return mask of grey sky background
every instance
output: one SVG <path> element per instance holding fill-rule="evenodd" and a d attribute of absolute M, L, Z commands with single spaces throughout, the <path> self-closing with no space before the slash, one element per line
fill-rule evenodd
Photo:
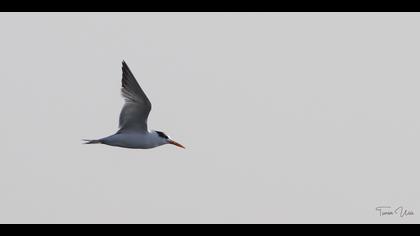
<path fill-rule="evenodd" d="M 0 104 L 2 112 L 0 126 L 0 223 L 418 223 L 420 212 L 419 168 L 420 160 L 420 68 L 419 13 L 0 13 Z M 149 150 L 134 150 L 98 145 L 82 145 L 81 138 L 102 138 L 116 131 L 118 118 L 123 101 L 120 95 L 121 62 L 124 58 L 153 104 L 148 127 L 163 131 L 188 148 L 184 150 L 169 145 Z M 378 216 L 377 206 L 404 207 L 415 212 L 414 217 Z"/>

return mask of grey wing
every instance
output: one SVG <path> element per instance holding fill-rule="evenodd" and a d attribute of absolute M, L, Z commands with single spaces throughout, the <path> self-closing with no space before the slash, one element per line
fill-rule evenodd
<path fill-rule="evenodd" d="M 144 92 L 139 85 L 134 76 L 127 65 L 124 60 L 122 63 L 122 84 L 121 93 L 125 100 L 125 103 L 121 111 L 119 118 L 119 129 L 118 133 L 124 132 L 135 131 L 147 131 L 147 121 L 151 108 L 151 104 Z"/>

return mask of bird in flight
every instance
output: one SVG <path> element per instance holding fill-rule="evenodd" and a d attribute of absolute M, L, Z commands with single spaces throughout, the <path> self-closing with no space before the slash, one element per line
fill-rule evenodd
<path fill-rule="evenodd" d="M 122 61 L 122 84 L 121 93 L 125 101 L 125 103 L 121 111 L 119 118 L 119 129 L 115 134 L 101 139 L 89 140 L 84 139 L 85 144 L 104 144 L 112 146 L 116 146 L 125 148 L 142 149 L 147 149 L 152 148 L 166 144 L 172 144 L 179 147 L 184 148 L 184 146 L 173 140 L 163 132 L 154 130 L 149 130 L 147 124 L 148 116 L 151 110 L 151 103 L 142 89 L 139 85 L 125 61 Z"/>

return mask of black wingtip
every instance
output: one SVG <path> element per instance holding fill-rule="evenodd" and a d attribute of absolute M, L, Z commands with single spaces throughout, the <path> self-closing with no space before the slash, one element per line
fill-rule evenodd
<path fill-rule="evenodd" d="M 122 69 L 125 70 L 130 70 L 126 62 L 125 61 L 124 59 L 122 62 Z"/>

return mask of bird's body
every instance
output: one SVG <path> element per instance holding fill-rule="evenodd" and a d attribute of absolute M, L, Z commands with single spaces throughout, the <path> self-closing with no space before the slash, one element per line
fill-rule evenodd
<path fill-rule="evenodd" d="M 142 149 L 147 149 L 152 148 L 166 144 L 172 144 L 184 148 L 182 145 L 174 141 L 161 131 L 149 130 L 147 124 L 148 115 L 151 109 L 151 103 L 137 82 L 134 76 L 127 65 L 123 60 L 122 65 L 123 76 L 122 74 L 122 83 L 121 94 L 125 99 L 125 103 L 119 117 L 119 128 L 120 128 L 116 134 L 104 138 L 93 140 L 85 140 L 87 144 L 93 144 L 98 143 L 125 148 Z"/>
<path fill-rule="evenodd" d="M 167 143 L 159 137 L 155 131 L 150 131 L 146 132 L 119 133 L 97 140 L 99 144 L 100 143 L 109 145 L 114 146 L 129 148 L 138 149 L 147 149 L 156 147 Z"/>

